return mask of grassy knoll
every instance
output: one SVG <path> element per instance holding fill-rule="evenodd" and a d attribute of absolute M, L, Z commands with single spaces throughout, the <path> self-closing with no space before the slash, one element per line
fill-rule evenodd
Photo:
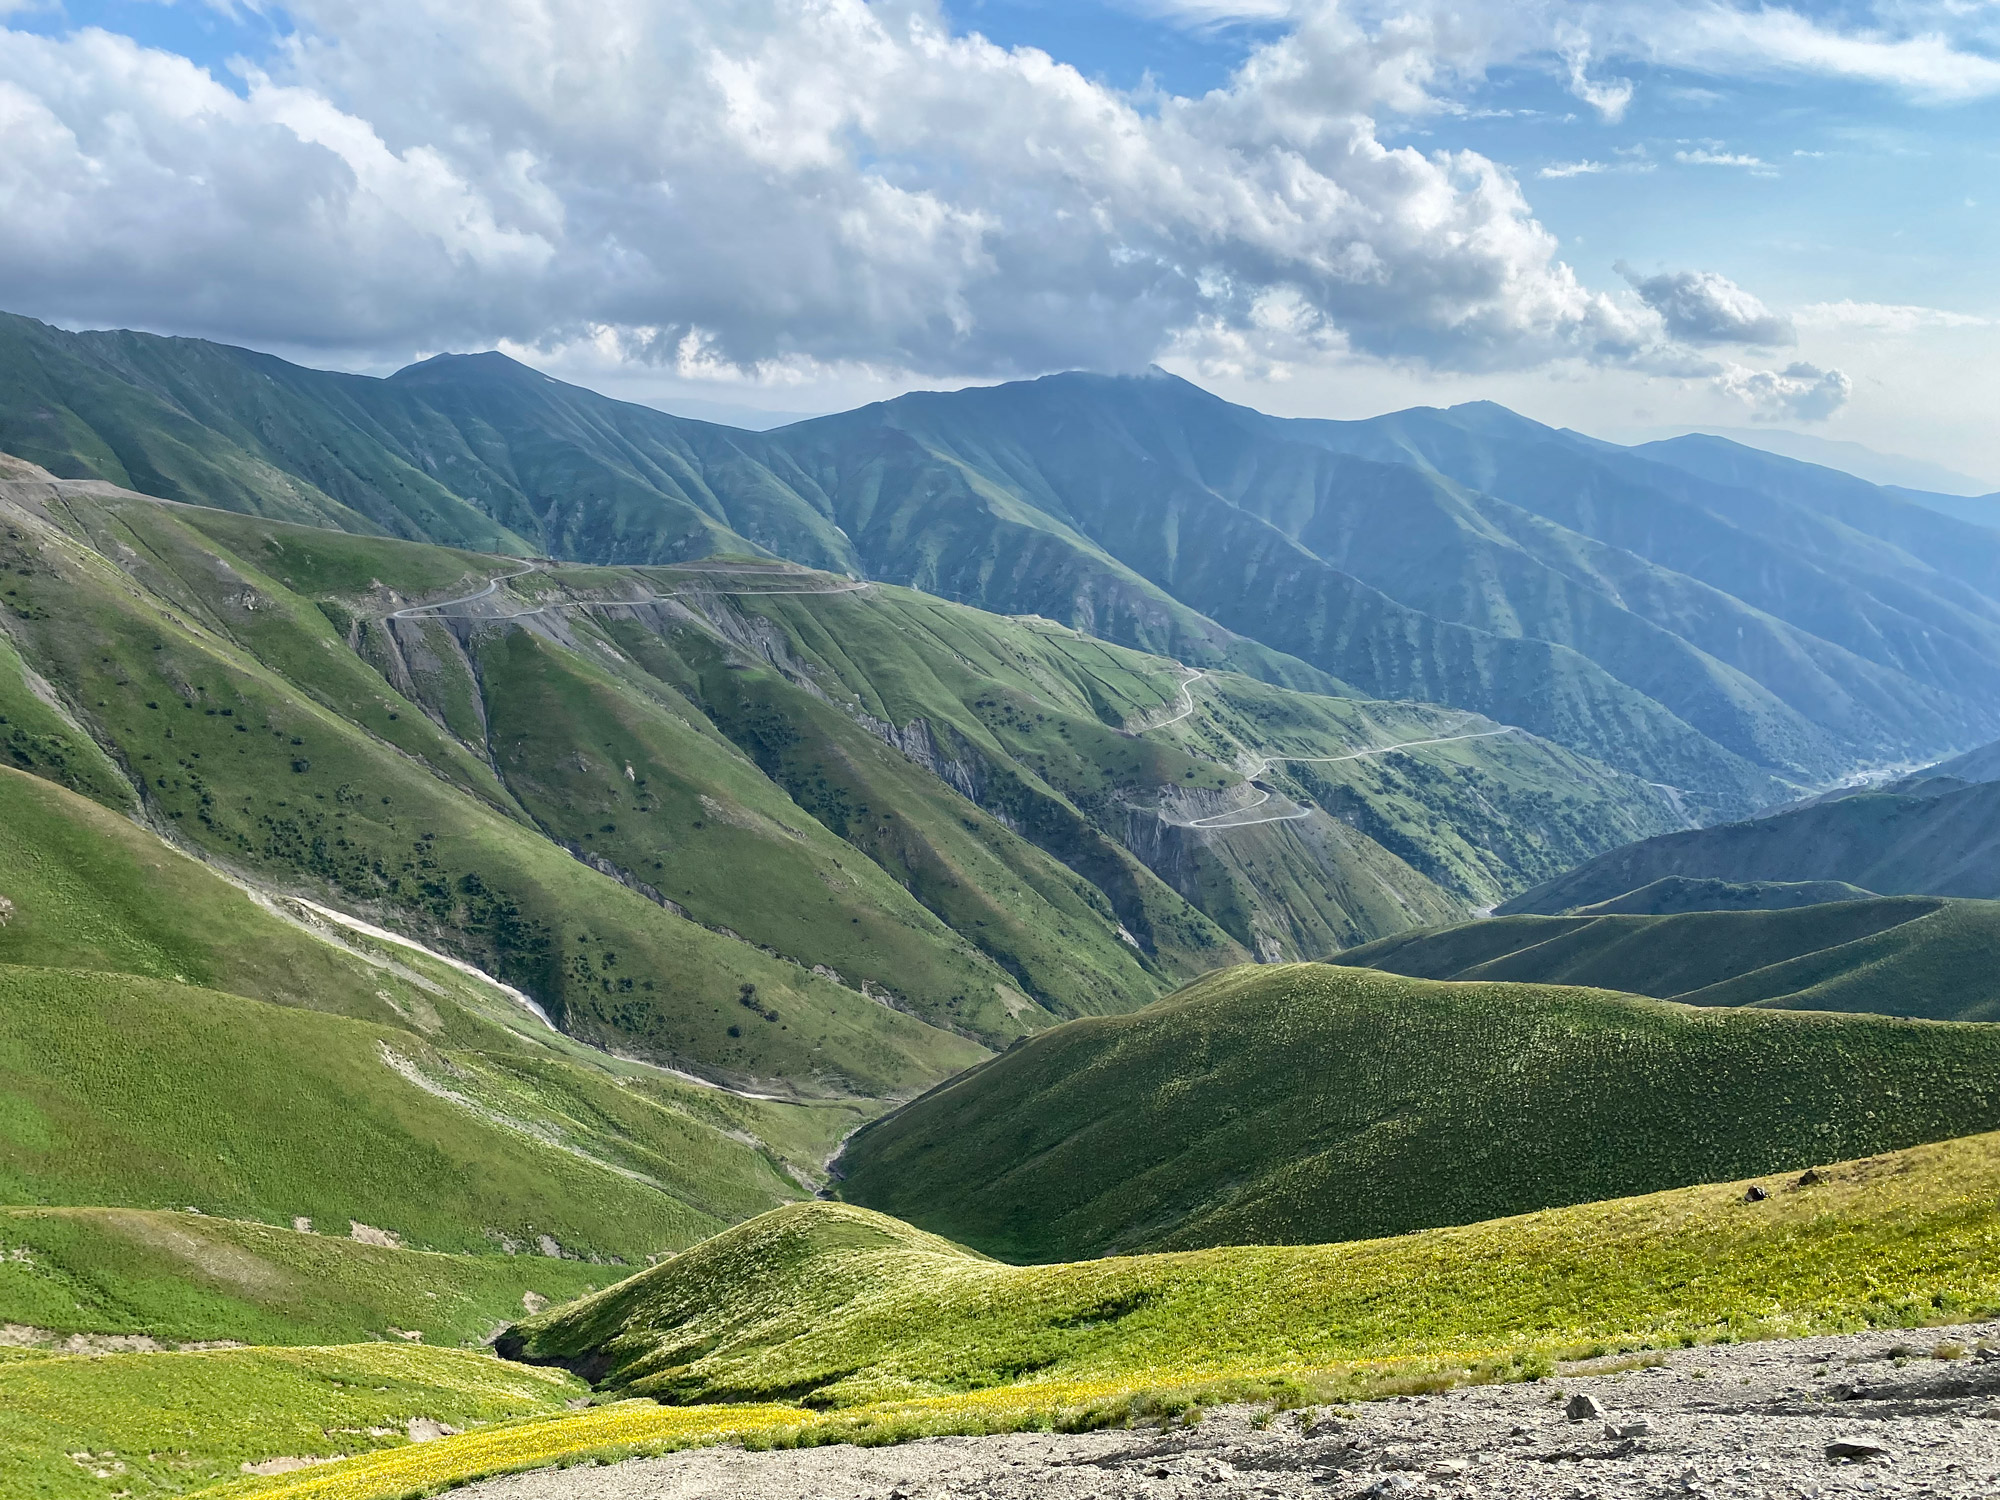
<path fill-rule="evenodd" d="M 407 1444 L 415 1419 L 462 1429 L 561 1410 L 582 1388 L 565 1374 L 504 1363 L 482 1354 L 378 1343 L 326 1348 L 268 1348 L 23 1359 L 0 1364 L 0 1491 L 22 1500 L 99 1500 L 108 1495 L 169 1496 L 242 1476 L 242 1466 L 280 1459 L 321 1459 Z"/>
<path fill-rule="evenodd" d="M 1977 1021 L 2000 1020 L 2000 976 L 1991 959 L 2000 943 L 2000 902 L 1922 897 L 1890 897 L 1838 901 L 1783 910 L 1699 911 L 1668 915 L 1515 916 L 1397 935 L 1342 954 L 1341 962 L 1424 978 L 1585 985 L 1701 1005 L 1748 1005 Z"/>
<path fill-rule="evenodd" d="M 1008 1267 L 874 1213 L 820 1202 L 776 1210 L 612 1288 L 519 1325 L 504 1345 L 532 1357 L 592 1361 L 607 1387 L 680 1401 L 791 1398 L 821 1405 L 947 1394 L 1031 1380 L 1173 1379 L 1318 1368 L 1350 1361 L 1677 1343 L 1884 1323 L 1936 1321 L 1992 1308 L 2000 1297 L 1999 1137 L 1984 1135 L 1819 1171 L 1813 1186 L 1772 1177 L 1767 1200 L 1746 1204 L 1741 1180 L 1340 1246 L 1226 1248 L 1031 1267 Z"/>
<path fill-rule="evenodd" d="M 109 1208 L 0 1209 L 0 1322 L 40 1330 L 37 1341 L 56 1348 L 73 1335 L 145 1336 L 167 1346 L 222 1340 L 258 1345 L 311 1345 L 361 1342 L 416 1334 L 432 1345 L 474 1345 L 529 1308 L 561 1303 L 605 1284 L 618 1272 L 588 1263 L 530 1254 L 504 1257 L 452 1255 L 363 1244 L 346 1237 L 347 1224 L 326 1224 L 323 1234 L 196 1214 Z"/>
<path fill-rule="evenodd" d="M 1670 915 L 1685 912 L 1748 910 L 1777 910 L 1828 902 L 1866 900 L 1875 893 L 1840 881 L 1769 881 L 1735 882 L 1670 875 L 1636 889 L 1566 914 L 1575 915 Z"/>
<path fill-rule="evenodd" d="M 2000 1029 L 1869 1016 L 1686 1007 L 1599 991 L 1510 984 L 1447 984 L 1325 965 L 1228 970 L 1132 1016 L 1074 1021 L 1019 1046 L 857 1134 L 842 1159 L 843 1195 L 1007 1259 L 1050 1260 L 1139 1248 L 1328 1241 L 1384 1234 L 1891 1149 L 2000 1126 Z"/>
<path fill-rule="evenodd" d="M 1003 1266 L 875 1213 L 822 1202 L 775 1211 L 593 1297 L 519 1326 L 520 1353 L 594 1365 L 612 1394 L 646 1392 L 682 1406 L 634 1400 L 360 1458 L 281 1478 L 237 1480 L 214 1493 L 305 1500 L 400 1500 L 489 1474 L 710 1443 L 879 1442 L 932 1433 L 1114 1424 L 1211 1398 L 1335 1399 L 1537 1374 L 1555 1358 L 1627 1348 L 1930 1323 L 1989 1313 L 1999 1306 L 2000 1138 L 1987 1135 L 1816 1170 L 1813 1183 L 1766 1179 L 1769 1198 L 1746 1204 L 1738 1181 L 1374 1241 L 1325 1246 L 1231 1248 L 1027 1268 Z"/>

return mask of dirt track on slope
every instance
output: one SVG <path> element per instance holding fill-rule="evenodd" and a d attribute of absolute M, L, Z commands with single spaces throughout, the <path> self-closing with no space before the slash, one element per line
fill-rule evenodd
<path fill-rule="evenodd" d="M 1052 1500 L 1138 1500 L 1401 1497 L 1405 1500 L 1612 1500 L 1616 1497 L 1714 1497 L 1718 1500 L 1831 1500 L 1835 1497 L 2000 1497 L 2000 1356 L 1937 1359 L 1931 1350 L 2000 1340 L 1999 1324 L 1678 1350 L 1664 1367 L 1592 1374 L 1582 1366 L 1540 1382 L 1281 1414 L 1260 1431 L 1251 1407 L 1214 1411 L 1193 1428 L 926 1440 L 892 1448 L 839 1447 L 758 1453 L 718 1449 L 488 1481 L 458 1493 L 481 1500 Z M 1579 1393 L 1601 1402 L 1602 1416 L 1570 1421 L 1564 1405 Z M 1828 1457 L 1837 1442 L 1885 1451 L 1857 1459 Z"/>

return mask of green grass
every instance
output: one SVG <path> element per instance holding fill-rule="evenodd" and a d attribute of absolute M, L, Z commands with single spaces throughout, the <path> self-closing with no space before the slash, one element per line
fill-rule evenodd
<path fill-rule="evenodd" d="M 0 768 L 0 893 L 11 903 L 0 931 L 0 964 L 119 972 L 188 983 L 271 1001 L 395 1024 L 423 1009 L 437 1015 L 438 989 L 471 1004 L 476 986 L 446 970 L 438 979 L 334 946 L 277 916 L 209 868 L 128 820 L 36 776 Z"/>
<path fill-rule="evenodd" d="M 1237 1247 L 1030 1267 L 1004 1266 L 879 1214 L 821 1202 L 774 1211 L 593 1297 L 522 1323 L 505 1342 L 522 1355 L 590 1364 L 609 1388 L 677 1401 L 794 1399 L 823 1406 L 1073 1381 L 1161 1384 L 1205 1378 L 1297 1375 L 1355 1361 L 1428 1360 L 1447 1383 L 1485 1362 L 1984 1316 L 2000 1305 L 2000 1139 L 1989 1134 L 1822 1170 L 1815 1186 L 1769 1176 L 1767 1200 L 1746 1204 L 1742 1180 L 1337 1246 Z"/>
<path fill-rule="evenodd" d="M 13 1500 L 101 1500 L 110 1495 L 173 1496 L 242 1476 L 242 1465 L 282 1458 L 320 1459 L 402 1445 L 413 1418 L 462 1429 L 557 1411 L 581 1393 L 580 1384 L 560 1373 L 507 1364 L 484 1355 L 381 1343 L 328 1348 L 271 1348 L 26 1359 L 0 1364 L 0 1489 Z"/>
<path fill-rule="evenodd" d="M 0 1321 L 43 1331 L 55 1347 L 68 1335 L 146 1336 L 165 1346 L 226 1340 L 255 1345 L 322 1345 L 419 1336 L 430 1345 L 475 1345 L 532 1308 L 558 1304 L 603 1286 L 620 1274 L 615 1269 L 531 1253 L 512 1256 L 452 1255 L 364 1244 L 347 1237 L 346 1223 L 327 1224 L 317 1233 L 204 1215 L 114 1208 L 0 1209 Z"/>
<path fill-rule="evenodd" d="M 1840 881 L 1757 881 L 1741 883 L 1672 875 L 1568 914 L 1575 915 L 1671 915 L 1686 912 L 1749 910 L 1779 910 L 1828 902 L 1870 899 L 1875 893 Z"/>
<path fill-rule="evenodd" d="M 540 1078 L 518 1058 L 441 1050 L 412 1032 L 239 998 L 172 982 L 66 970 L 0 968 L 0 1203 L 177 1207 L 284 1224 L 301 1215 L 343 1231 L 351 1219 L 399 1233 L 416 1245 L 455 1250 L 497 1250 L 502 1236 L 530 1245 L 546 1233 L 573 1251 L 634 1259 L 677 1246 L 800 1190 L 766 1154 L 702 1121 L 606 1082 L 598 1092 L 577 1086 L 565 1112 L 561 1074 Z"/>
<path fill-rule="evenodd" d="M 1229 970 L 1134 1015 L 1077 1021 L 1043 1034 L 858 1133 L 842 1158 L 841 1195 L 1009 1260 L 1051 1260 L 1137 1248 L 1330 1241 L 1386 1234 L 1893 1149 L 2000 1126 L 2000 1029 L 1865 1016 L 1688 1007 L 1591 990 L 1494 983 L 1446 984 L 1351 968 L 1296 965 Z"/>
<path fill-rule="evenodd" d="M 1987 1135 L 1816 1170 L 1811 1180 L 1765 1178 L 1766 1199 L 1747 1203 L 1739 1181 L 1366 1242 L 1322 1246 L 1232 1248 L 1025 1268 L 1003 1266 L 877 1214 L 823 1202 L 776 1211 L 586 1300 L 522 1324 L 511 1338 L 520 1354 L 592 1367 L 611 1396 L 649 1394 L 678 1406 L 633 1399 L 360 1456 L 276 1478 L 232 1480 L 213 1493 L 290 1500 L 404 1500 L 493 1475 L 734 1441 L 753 1447 L 836 1442 L 888 1443 L 931 1434 L 1093 1428 L 1198 1416 L 1202 1403 L 1251 1399 L 1298 1406 L 1548 1374 L 1554 1360 L 1717 1341 L 1929 1324 L 1992 1314 L 2000 1305 L 2000 1138 Z M 277 1428 L 295 1394 L 285 1387 L 249 1396 L 281 1405 L 251 1412 L 253 1430 Z"/>
<path fill-rule="evenodd" d="M 37 994 L 36 1003 L 13 1018 L 23 1094 L 94 1079 L 83 1097 L 116 1112 L 119 1085 L 102 1071 L 115 1060 L 143 1077 L 149 1057 L 218 1077 L 256 1052 L 271 1092 L 251 1102 L 275 1113 L 244 1116 L 240 1127 L 283 1134 L 281 1092 L 289 1078 L 313 1073 L 309 1054 L 293 1062 L 253 1041 L 268 1025 L 285 1024 L 308 1050 L 318 1045 L 314 1022 L 265 1023 L 255 1000 L 332 1013 L 406 1032 L 398 1055 L 443 1057 L 447 1086 L 464 1102 L 449 1108 L 513 1122 L 502 1133 L 557 1143 L 656 1185 L 705 1224 L 740 1218 L 792 1197 L 814 1180 L 839 1138 L 879 1108 L 868 1101 L 778 1102 L 740 1098 L 597 1052 L 545 1028 L 495 988 L 426 956 L 336 928 L 309 929 L 284 919 L 211 871 L 125 819 L 32 775 L 0 769 L 0 892 L 11 904 L 0 930 L 0 969 Z M 211 1063 L 150 1049 L 165 1042 L 142 1024 L 73 1077 L 52 1076 L 63 1050 L 38 1028 L 87 1024 L 42 999 L 71 992 L 100 999 L 119 995 L 117 973 L 225 991 L 246 1001 L 213 1000 L 241 1032 Z M 99 1180 L 105 1196 L 94 1198 L 61 1160 L 45 1161 L 19 1180 L 35 1195 L 52 1192 L 55 1201 L 228 1204 L 202 1195 L 162 1198 L 143 1178 Z M 565 1178 L 577 1158 L 556 1152 L 545 1159 L 555 1178 Z M 219 1086 L 215 1101 L 226 1109 L 240 1096 Z M 349 1101 L 364 1108 L 373 1091 Z"/>
<path fill-rule="evenodd" d="M 1588 985 L 1699 1005 L 1749 1005 L 1974 1021 L 2000 1020 L 2000 976 L 1991 959 L 2000 943 L 2000 902 L 1897 897 L 1839 901 L 1781 910 L 1713 911 L 1660 915 L 1516 916 L 1398 935 L 1342 955 L 1342 962 L 1427 978 Z"/>

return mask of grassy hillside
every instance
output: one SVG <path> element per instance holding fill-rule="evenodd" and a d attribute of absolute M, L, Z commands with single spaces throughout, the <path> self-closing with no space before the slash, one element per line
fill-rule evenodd
<path fill-rule="evenodd" d="M 345 1223 L 324 1224 L 315 1232 L 189 1213 L 112 1208 L 0 1209 L 0 1319 L 39 1345 L 62 1350 L 72 1338 L 85 1348 L 115 1347 L 120 1339 L 150 1340 L 167 1347 L 226 1340 L 262 1346 L 351 1343 L 414 1337 L 433 1345 L 474 1346 L 528 1310 L 565 1302 L 622 1275 L 617 1269 L 530 1252 L 511 1256 L 442 1254 L 356 1242 Z"/>
<path fill-rule="evenodd" d="M 297 1215 L 343 1232 L 356 1220 L 441 1250 L 494 1250 L 505 1240 L 532 1246 L 544 1234 L 576 1253 L 637 1259 L 687 1242 L 798 1190 L 766 1155 L 680 1114 L 606 1085 L 599 1090 L 554 1066 L 440 1049 L 412 1032 L 239 998 L 183 984 L 67 970 L 0 968 L 0 1202 L 197 1208 L 210 1213 L 288 1224 Z"/>
<path fill-rule="evenodd" d="M 732 1220 L 798 1194 L 840 1137 L 877 1107 L 866 1101 L 782 1102 L 741 1098 L 595 1051 L 550 1029 L 496 987 L 423 954 L 326 923 L 294 904 L 289 920 L 131 822 L 34 776 L 0 769 L 0 893 L 9 902 L 0 929 L 0 964 L 36 1003 L 11 1018 L 22 1047 L 14 1062 L 25 1088 L 66 1088 L 78 1080 L 60 1075 L 63 1046 L 36 1028 L 72 1029 L 86 1023 L 47 998 L 70 992 L 90 997 L 97 1025 L 110 1024 L 96 1007 L 163 993 L 158 986 L 123 986 L 119 974 L 230 992 L 220 1004 L 249 1019 L 263 1013 L 256 1000 L 344 1016 L 407 1034 L 399 1057 L 442 1049 L 459 1109 L 540 1141 L 555 1142 L 658 1185 L 701 1213 Z M 29 1174 L 30 1199 L 80 1202 L 66 1163 L 53 1159 Z M 148 1077 L 144 1027 L 113 1050 L 140 1077 Z M 202 1069 L 241 1064 L 262 1023 Z M 161 1198 L 151 1193 L 104 1201 L 217 1205 L 203 1196 Z M 578 1159 L 566 1151 L 544 1158 L 555 1178 L 565 1178 Z M 274 1051 L 270 1088 L 282 1091 L 290 1072 Z M 271 1125 L 252 1110 L 232 1126 L 251 1133 Z M 240 1101 L 233 1090 L 220 1090 L 213 1102 L 225 1111 Z"/>
<path fill-rule="evenodd" d="M 280 1459 L 315 1459 L 407 1445 L 412 1422 L 464 1430 L 562 1410 L 582 1387 L 559 1372 L 530 1369 L 474 1354 L 379 1343 L 330 1348 L 262 1349 L 21 1359 L 0 1364 L 0 1490 L 24 1500 L 97 1500 L 116 1493 L 151 1500 L 242 1477 L 242 1466 Z"/>
<path fill-rule="evenodd" d="M 1403 741 L 1451 738 L 1470 721 L 1432 709 L 1303 694 L 1238 677 L 1208 678 L 1059 629 L 787 569 L 542 569 L 461 606 L 410 615 L 409 600 L 474 594 L 506 561 L 57 486 L 27 487 L 15 535 L 16 637 L 75 721 L 74 738 L 116 761 L 101 800 L 141 808 L 216 859 L 443 946 L 533 994 L 571 1033 L 758 1091 L 891 1093 L 922 1086 L 978 1055 L 961 1038 L 1001 1044 L 1058 1016 L 1130 1008 L 1205 970 L 1247 956 L 1298 957 L 1485 906 L 1614 842 L 1669 825 L 1676 815 L 1656 789 L 1527 736 L 1475 738 L 1378 757 Z M 1219 828 L 1190 825 L 1264 796 L 1244 780 L 1269 752 L 1359 760 L 1267 769 L 1298 819 Z"/>
<path fill-rule="evenodd" d="M 1658 836 L 1610 851 L 1500 905 L 1505 914 L 1557 914 L 1600 903 L 1668 877 L 1745 882 L 1839 881 L 1882 894 L 1923 894 L 1990 899 L 2000 897 L 2000 782 L 1982 782 L 1932 795 L 1927 787 L 1904 793 L 1877 791 L 1839 797 L 1752 820 Z"/>
<path fill-rule="evenodd" d="M 662 911 L 656 900 L 576 858 L 537 826 L 480 755 L 458 742 L 349 649 L 323 613 L 276 582 L 219 554 L 166 507 L 142 503 L 128 516 L 75 520 L 82 498 L 61 513 L 106 551 L 98 552 L 22 511 L 11 527 L 13 637 L 73 715 L 127 772 L 145 816 L 187 843 L 264 881 L 385 922 L 470 961 L 533 994 L 571 1033 L 723 1080 L 761 1082 L 804 1093 L 885 1093 L 921 1085 L 979 1057 L 979 1048 L 777 954 Z M 758 1024 L 745 1025 L 744 985 L 761 997 Z M 420 550 L 413 562 L 444 572 L 447 559 Z M 128 577 L 106 555 L 141 557 Z"/>
<path fill-rule="evenodd" d="M 841 1159 L 841 1195 L 1008 1260 L 1049 1260 L 1132 1249 L 1353 1239 L 1786 1167 L 1960 1135 L 2000 1124 L 2000 1031 L 1976 1026 L 1757 1010 L 1705 1010 L 1587 990 L 1509 984 L 1447 985 L 1358 969 L 1298 965 L 1229 970 L 1134 1015 L 1073 1022 L 1029 1041 L 858 1133 Z"/>
<path fill-rule="evenodd" d="M 1767 1178 L 1767 1200 L 1745 1204 L 1742 1180 L 1371 1241 L 1334 1245 L 1221 1249 L 1030 1267 L 1003 1266 L 886 1217 L 829 1203 L 777 1210 L 595 1296 L 519 1324 L 504 1345 L 531 1358 L 591 1361 L 607 1386 L 677 1401 L 790 1398 L 829 1403 L 941 1394 L 1012 1383 L 1282 1372 L 1373 1359 L 1475 1357 L 1729 1338 L 1981 1314 L 2000 1298 L 1993 1260 L 2000 1144 L 1990 1135 L 1819 1171 L 1812 1185 Z"/>
<path fill-rule="evenodd" d="M 1671 876 L 1576 911 L 1577 915 L 1624 915 L 1663 916 L 1688 912 L 1781 910 L 1830 902 L 1870 899 L 1875 893 L 1838 881 L 1763 881 L 1736 883 L 1721 880 Z"/>
<path fill-rule="evenodd" d="M 171 1449 L 141 1403 L 152 1379 L 179 1380 L 192 1416 L 178 1461 L 208 1474 L 261 1454 L 325 1454 L 304 1428 L 333 1427 L 356 1457 L 277 1477 L 238 1477 L 212 1493 L 305 1500 L 401 1500 L 491 1474 L 721 1442 L 881 1441 L 930 1433 L 1119 1423 L 1207 1398 L 1263 1392 L 1322 1400 L 1537 1373 L 1553 1359 L 1623 1349 L 1988 1316 L 2000 1303 L 1993 1258 L 2000 1144 L 1985 1136 L 1815 1171 L 1810 1182 L 1765 1179 L 1768 1198 L 1748 1204 L 1740 1181 L 1364 1243 L 1203 1251 L 1031 1268 L 1004 1267 L 879 1215 L 828 1203 L 777 1211 L 588 1300 L 517 1328 L 524 1354 L 595 1365 L 615 1394 L 642 1389 L 692 1407 L 625 1399 L 588 1412 L 536 1416 L 411 1446 L 389 1425 L 403 1412 L 495 1408 L 566 1388 L 496 1389 L 495 1371 L 550 1375 L 464 1355 L 397 1347 L 236 1353 L 187 1379 L 190 1355 L 32 1362 L 33 1378 L 16 1382 L 44 1410 L 59 1396 L 90 1422 L 106 1460 Z M 75 1483 L 59 1433 L 26 1423 L 19 1470 L 48 1485 Z M 341 1433 L 368 1399 L 374 1385 L 377 1433 Z M 317 1377 L 346 1378 L 351 1407 L 333 1410 Z M 130 1463 L 118 1480 L 147 1495 L 158 1471 Z M 718 1404 L 735 1390 L 757 1393 L 762 1405 Z M 247 1388 L 224 1377 L 263 1375 Z"/>
<path fill-rule="evenodd" d="M 1663 915 L 1515 916 L 1401 935 L 1342 954 L 1343 963 L 1428 979 L 1584 985 L 1700 1005 L 1750 1005 L 1804 1010 L 1851 1011 L 1958 1021 L 2000 1020 L 2000 979 L 1990 958 L 2000 944 L 2000 903 L 1903 896 L 1838 902 L 1777 911 L 1724 911 Z"/>

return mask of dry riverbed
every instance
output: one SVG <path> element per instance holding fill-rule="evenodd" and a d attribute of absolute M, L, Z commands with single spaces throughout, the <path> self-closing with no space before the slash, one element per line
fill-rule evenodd
<path fill-rule="evenodd" d="M 1658 1367 L 1609 1369 L 1621 1360 L 1566 1368 L 1556 1379 L 1270 1416 L 1247 1406 L 1211 1411 L 1194 1427 L 926 1440 L 888 1449 L 841 1447 L 754 1453 L 717 1448 L 607 1466 L 541 1472 L 483 1483 L 461 1492 L 469 1500 L 1116 1500 L 1248 1497 L 1594 1500 L 1616 1497 L 1923 1497 L 2000 1500 L 2000 1323 L 1675 1351 Z"/>

